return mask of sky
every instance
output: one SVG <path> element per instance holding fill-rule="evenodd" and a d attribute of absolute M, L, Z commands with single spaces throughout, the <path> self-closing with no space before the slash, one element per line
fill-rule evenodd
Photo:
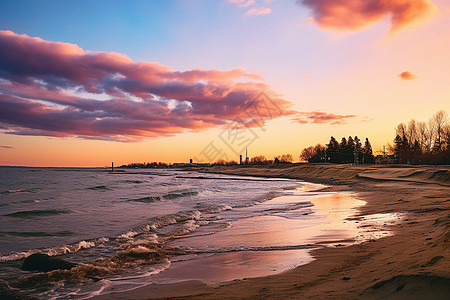
<path fill-rule="evenodd" d="M 249 156 L 264 155 L 270 160 L 277 155 L 290 153 L 297 160 L 302 149 L 318 143 L 326 144 L 332 135 L 338 139 L 356 135 L 362 140 L 368 137 L 375 151 L 392 142 L 397 124 L 414 119 L 425 122 L 437 111 L 450 109 L 450 61 L 448 51 L 450 47 L 450 3 L 446 0 L 272 0 L 110 1 L 4 1 L 0 13 L 0 165 L 45 166 L 101 166 L 153 161 L 173 162 L 211 162 L 219 159 L 238 160 L 247 147 Z"/>

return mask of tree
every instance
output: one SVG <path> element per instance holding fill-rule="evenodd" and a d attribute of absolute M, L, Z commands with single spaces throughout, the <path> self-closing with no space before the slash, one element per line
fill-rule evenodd
<path fill-rule="evenodd" d="M 442 149 L 442 138 L 444 134 L 444 127 L 448 117 L 446 112 L 442 110 L 434 114 L 430 121 L 431 127 L 433 131 L 435 134 L 435 138 L 433 148 L 432 147 L 433 152 L 440 152 Z"/>
<path fill-rule="evenodd" d="M 409 145 L 414 145 L 414 144 L 417 139 L 418 133 L 417 135 L 417 130 L 416 121 L 413 119 L 411 119 L 407 127 L 407 133 L 408 141 Z"/>
<path fill-rule="evenodd" d="M 339 149 L 337 161 L 339 163 L 347 163 L 348 161 L 347 143 L 347 141 L 345 137 L 342 137 L 341 141 L 339 145 Z"/>
<path fill-rule="evenodd" d="M 355 144 L 354 148 L 357 153 L 360 153 L 362 150 L 361 146 L 362 148 L 362 145 L 360 140 L 357 135 L 356 137 L 355 135 L 354 142 L 354 146 Z"/>
<path fill-rule="evenodd" d="M 416 126 L 417 130 L 417 139 L 419 143 L 420 148 L 422 153 L 429 151 L 428 145 L 427 141 L 429 136 L 427 129 L 426 123 L 424 122 L 417 122 Z"/>
<path fill-rule="evenodd" d="M 257 164 L 262 165 L 267 163 L 267 160 L 265 156 L 261 155 L 260 156 L 256 156 L 252 158 L 251 157 L 250 163 L 253 164 Z"/>
<path fill-rule="evenodd" d="M 303 161 L 311 162 L 311 161 L 315 154 L 314 148 L 315 147 L 311 146 L 307 148 L 305 148 L 303 149 L 300 155 L 300 160 L 305 160 Z"/>
<path fill-rule="evenodd" d="M 362 145 L 360 139 L 356 136 L 355 135 L 354 142 L 354 151 L 356 154 L 356 155 L 358 162 L 362 162 Z"/>
<path fill-rule="evenodd" d="M 326 151 L 326 147 L 322 145 L 318 144 L 315 147 L 311 146 L 302 150 L 302 152 L 300 156 L 300 159 L 305 160 L 311 163 L 315 163 L 324 162 L 326 161 L 325 157 Z"/>
<path fill-rule="evenodd" d="M 366 136 L 365 143 L 363 150 L 363 163 L 374 163 L 374 158 L 373 154 L 372 147 L 367 137 Z"/>
<path fill-rule="evenodd" d="M 355 146 L 353 138 L 350 135 L 347 141 L 347 148 L 349 152 L 353 153 L 355 148 Z"/>
<path fill-rule="evenodd" d="M 283 154 L 280 159 L 280 162 L 285 163 L 291 163 L 293 162 L 293 158 L 292 154 Z"/>
<path fill-rule="evenodd" d="M 293 162 L 293 158 L 292 154 L 282 154 L 284 155 L 279 156 L 281 155 L 276 156 L 274 162 L 277 163 L 291 163 Z"/>
<path fill-rule="evenodd" d="M 327 149 L 327 155 L 329 160 L 328 161 L 332 163 L 338 163 L 339 161 L 339 144 L 336 139 L 332 136 L 331 137 L 329 143 L 326 145 Z"/>
<path fill-rule="evenodd" d="M 394 144 L 393 148 L 394 156 L 395 158 L 400 160 L 400 155 L 402 147 L 402 139 L 399 134 L 397 134 L 394 140 Z"/>
<path fill-rule="evenodd" d="M 339 146 L 339 148 L 342 152 L 344 149 L 344 152 L 347 146 L 347 141 L 345 137 L 342 137 L 341 142 Z"/>

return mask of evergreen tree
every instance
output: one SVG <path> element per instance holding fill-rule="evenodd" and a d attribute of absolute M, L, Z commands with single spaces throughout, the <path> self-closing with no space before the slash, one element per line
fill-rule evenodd
<path fill-rule="evenodd" d="M 394 140 L 394 157 L 400 161 L 400 154 L 402 150 L 403 146 L 402 147 L 403 142 L 402 139 L 399 134 L 397 134 Z"/>
<path fill-rule="evenodd" d="M 332 163 L 336 163 L 338 162 L 339 150 L 339 144 L 336 139 L 332 136 L 331 136 L 329 144 L 326 145 L 327 149 L 326 152 L 327 150 L 328 161 Z"/>
<path fill-rule="evenodd" d="M 339 147 L 338 161 L 336 162 L 341 163 L 346 163 L 347 161 L 347 154 L 346 156 L 347 148 L 347 141 L 345 137 L 344 136 L 341 140 L 341 144 L 340 142 Z"/>
<path fill-rule="evenodd" d="M 341 151 L 345 151 L 345 150 L 347 146 L 347 141 L 345 137 L 342 137 L 341 142 L 339 146 L 339 147 Z"/>
<path fill-rule="evenodd" d="M 354 140 L 350 135 L 347 141 L 347 147 L 348 151 L 352 152 L 353 154 L 355 147 Z"/>
<path fill-rule="evenodd" d="M 355 162 L 354 161 L 354 151 L 355 147 L 353 138 L 350 135 L 347 141 L 347 145 L 345 153 L 346 158 L 346 162 L 349 163 Z"/>
<path fill-rule="evenodd" d="M 364 163 L 374 163 L 374 158 L 373 154 L 372 147 L 367 137 L 365 140 L 365 144 L 363 150 L 363 157 Z"/>
<path fill-rule="evenodd" d="M 358 163 L 362 161 L 362 145 L 360 139 L 356 136 L 355 135 L 354 141 L 355 147 L 355 151 L 358 161 Z"/>

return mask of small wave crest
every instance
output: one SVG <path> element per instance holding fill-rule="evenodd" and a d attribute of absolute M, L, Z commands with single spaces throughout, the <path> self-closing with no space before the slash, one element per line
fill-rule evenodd
<path fill-rule="evenodd" d="M 98 185 L 100 186 L 89 187 L 86 189 L 93 190 L 109 190 L 111 189 L 104 185 Z"/>
<path fill-rule="evenodd" d="M 134 199 L 130 199 L 127 201 L 137 202 L 148 203 L 152 203 L 156 201 L 169 200 L 171 200 L 177 198 L 189 196 L 196 195 L 200 192 L 199 191 L 185 190 L 183 191 L 176 191 L 160 196 L 150 196 Z"/>
<path fill-rule="evenodd" d="M 227 205 L 216 205 L 200 202 L 202 203 L 196 203 L 194 207 L 198 210 L 203 213 L 218 213 L 225 210 L 231 210 L 232 208 L 231 206 Z"/>
<path fill-rule="evenodd" d="M 23 259 L 33 254 L 38 253 L 46 254 L 50 256 L 55 256 L 80 251 L 80 250 L 90 248 L 102 243 L 109 241 L 109 239 L 103 237 L 98 239 L 85 241 L 84 240 L 76 243 L 57 247 L 42 249 L 35 249 L 23 252 L 18 252 L 6 255 L 0 256 L 0 262 L 16 261 L 17 260 Z"/>
<path fill-rule="evenodd" d="M 30 189 L 20 189 L 12 190 L 8 190 L 1 192 L 0 193 L 1 194 L 6 195 L 10 194 L 23 193 L 36 193 L 38 189 L 39 188 L 32 188 Z"/>

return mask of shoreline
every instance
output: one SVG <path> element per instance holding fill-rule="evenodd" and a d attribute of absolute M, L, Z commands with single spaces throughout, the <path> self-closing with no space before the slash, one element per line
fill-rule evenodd
<path fill-rule="evenodd" d="M 449 167 L 421 167 L 402 168 L 394 167 L 355 167 L 344 165 L 317 165 L 289 165 L 273 166 L 192 168 L 188 170 L 207 173 L 267 177 L 278 177 L 304 180 L 310 182 L 333 185 L 320 190 L 334 192 L 355 192 L 366 204 L 358 209 L 356 218 L 371 214 L 400 212 L 406 215 L 404 221 L 392 228 L 395 235 L 347 247 L 323 248 L 310 251 L 315 261 L 276 275 L 233 281 L 217 287 L 212 287 L 196 282 L 186 282 L 164 287 L 152 285 L 146 286 L 127 292 L 112 294 L 117 299 L 147 299 L 151 297 L 180 297 L 192 299 L 269 298 L 285 298 L 300 297 L 316 299 L 333 298 L 358 299 L 396 298 L 425 297 L 429 299 L 446 299 L 450 294 L 450 267 L 448 253 L 450 236 L 448 232 L 449 220 L 448 210 L 450 206 Z"/>

